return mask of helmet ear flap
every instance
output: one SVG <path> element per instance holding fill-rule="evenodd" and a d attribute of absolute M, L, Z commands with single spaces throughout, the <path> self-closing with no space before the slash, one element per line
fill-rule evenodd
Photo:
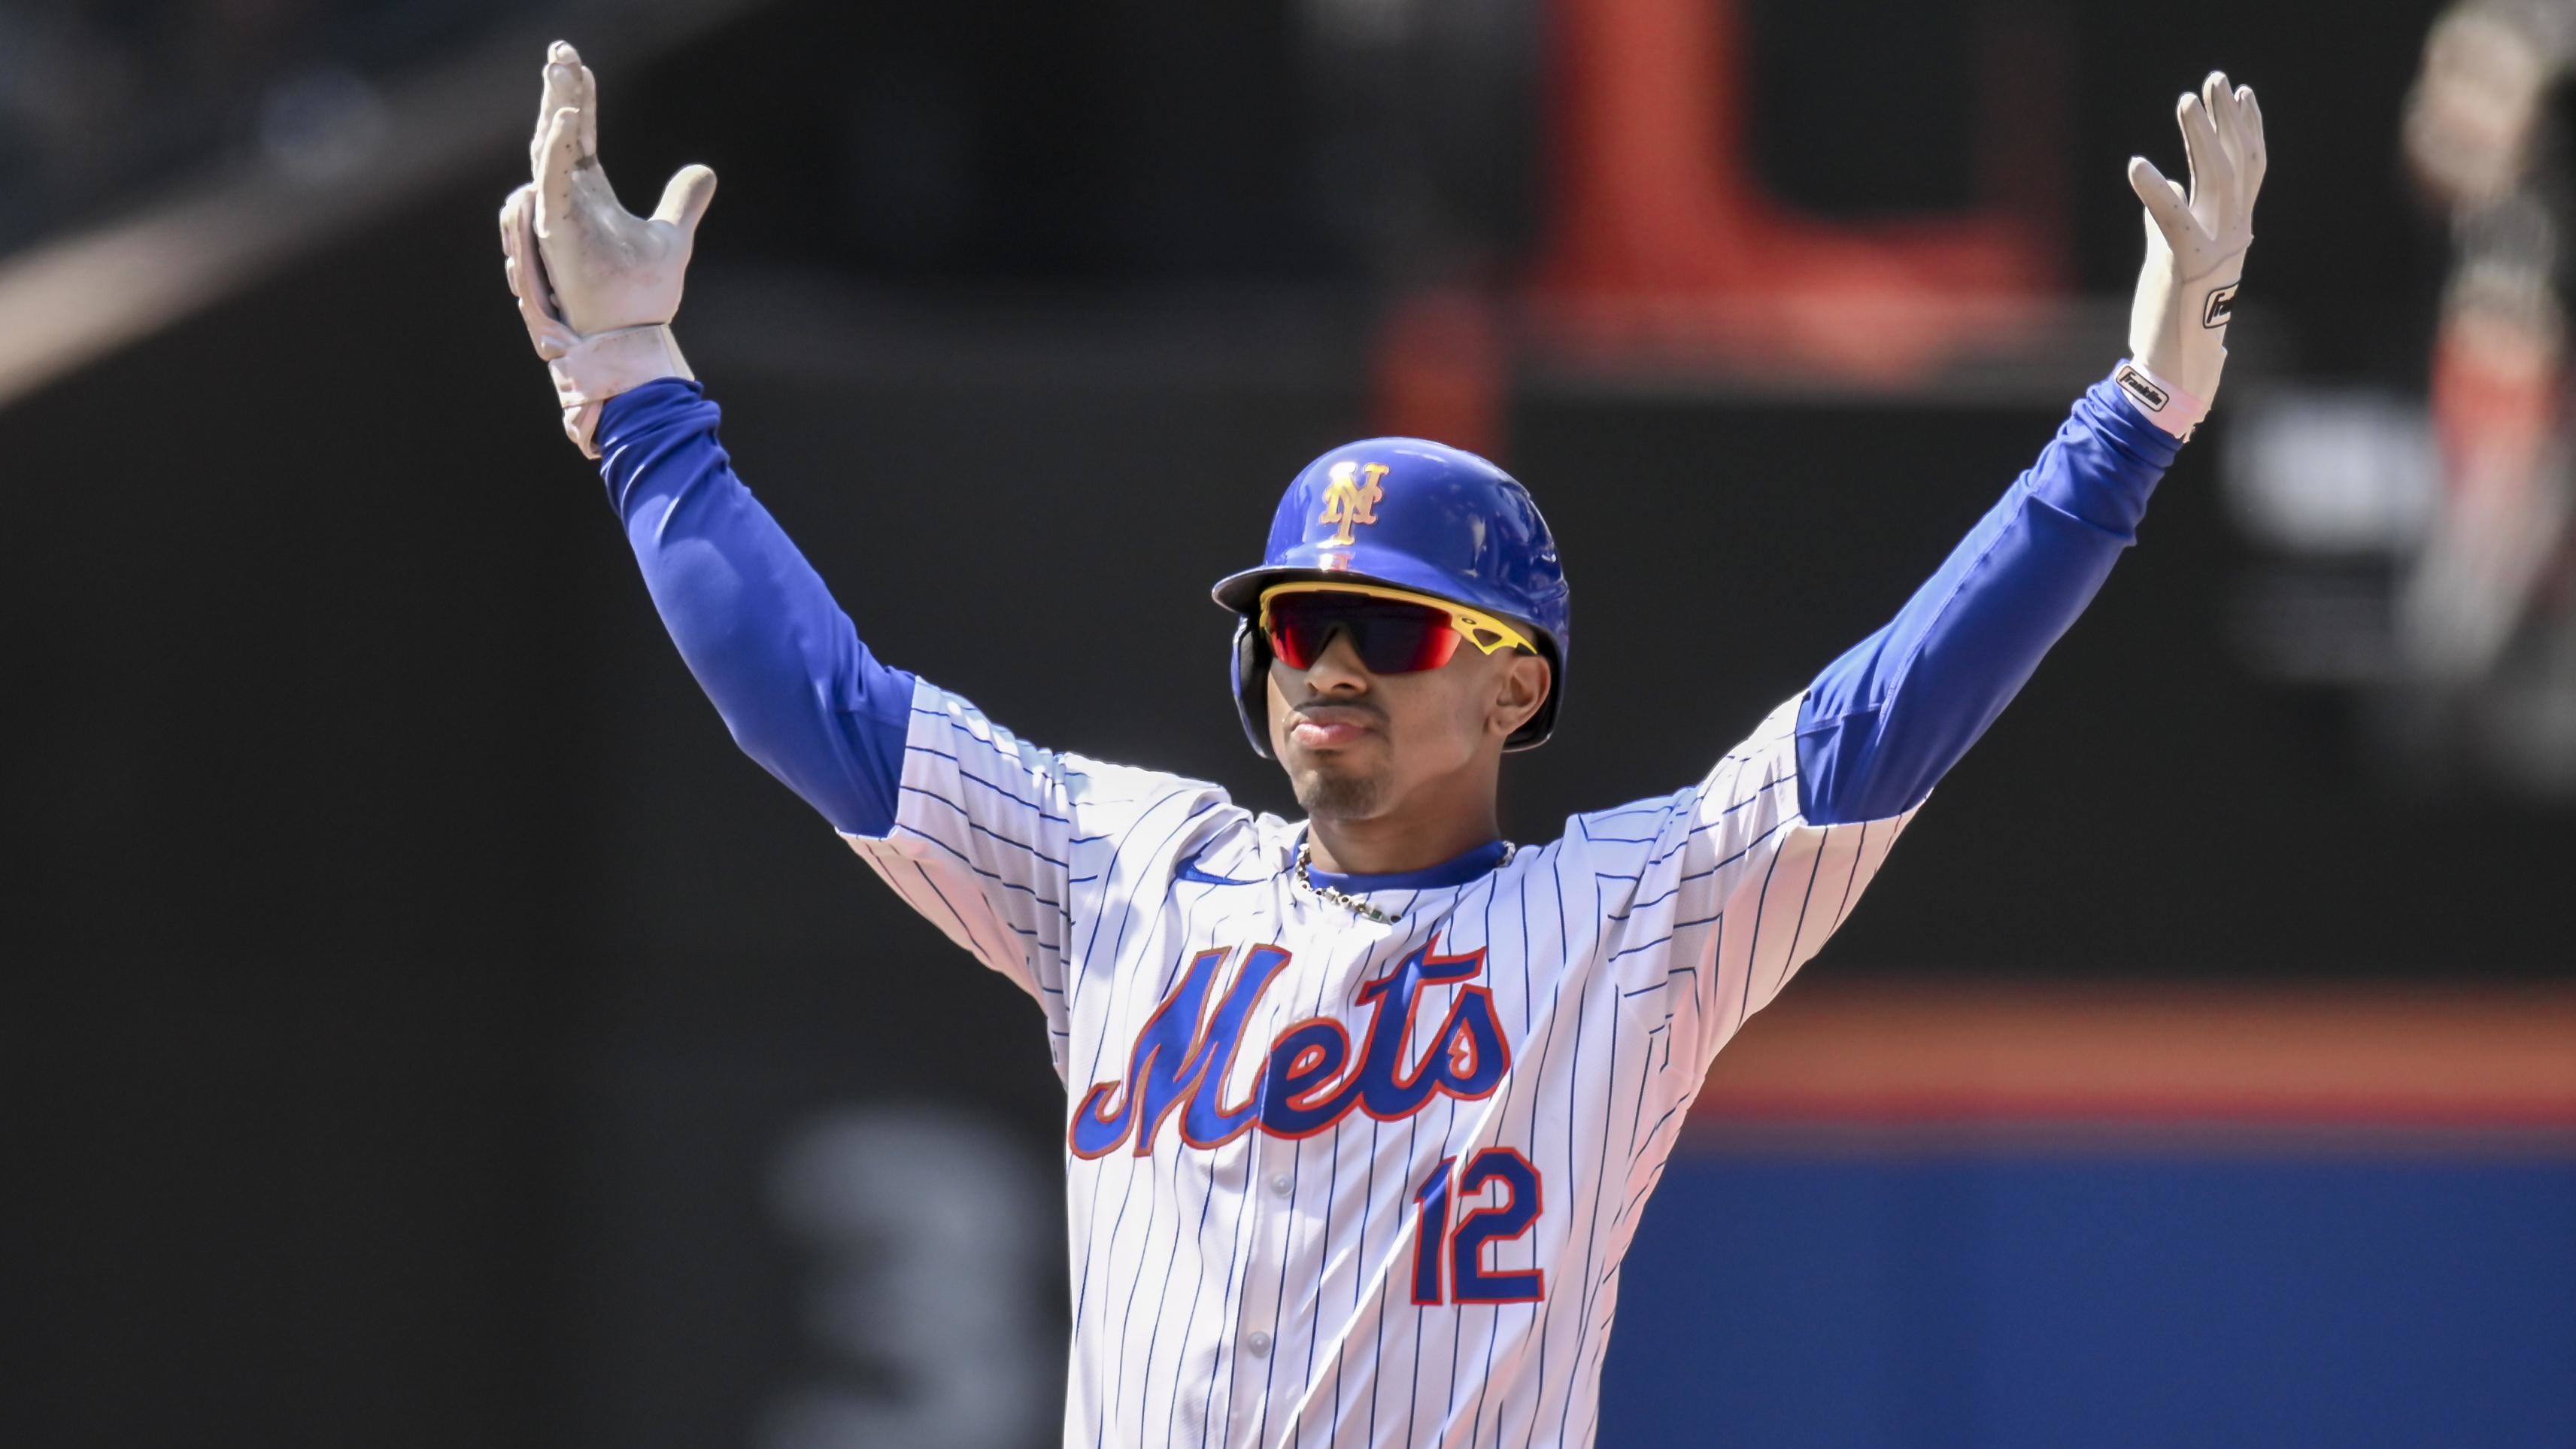
<path fill-rule="evenodd" d="M 1255 753 L 1265 759 L 1272 758 L 1268 734 L 1268 714 L 1266 680 L 1270 656 L 1268 644 L 1249 616 L 1239 616 L 1232 649 L 1233 687 L 1239 718 Z"/>

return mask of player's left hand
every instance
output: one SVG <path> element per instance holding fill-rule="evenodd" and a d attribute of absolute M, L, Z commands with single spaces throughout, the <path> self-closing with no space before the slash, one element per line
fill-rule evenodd
<path fill-rule="evenodd" d="M 2262 114 L 2251 87 L 2232 87 L 2224 73 L 2212 71 L 2199 93 L 2181 97 L 2176 112 L 2190 164 L 2190 187 L 2174 184 L 2143 156 L 2130 159 L 2128 177 L 2145 210 L 2147 253 L 2133 302 L 2129 342 L 2132 359 L 2151 375 L 2152 389 L 2129 388 L 2161 428 L 2183 437 L 2206 415 L 2226 359 L 2225 337 L 2250 241 L 2252 209 L 2267 166 Z"/>
<path fill-rule="evenodd" d="M 706 166 L 687 166 L 670 178 L 654 216 L 637 218 L 620 204 L 597 159 L 597 80 L 572 47 L 559 41 L 549 49 L 538 123 L 531 145 L 532 181 L 510 194 L 500 216 L 506 275 L 533 344 L 554 377 L 569 433 L 587 454 L 601 401 L 661 377 L 692 377 L 668 327 L 679 306 L 696 228 L 712 196 L 716 177 Z"/>

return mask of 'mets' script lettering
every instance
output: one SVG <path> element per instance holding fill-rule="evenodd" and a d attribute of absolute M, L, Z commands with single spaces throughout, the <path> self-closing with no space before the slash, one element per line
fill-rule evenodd
<path fill-rule="evenodd" d="M 1233 949 L 1214 949 L 1196 954 L 1136 1036 L 1123 1079 L 1089 1087 L 1074 1114 L 1067 1141 L 1075 1156 L 1097 1159 L 1131 1142 L 1134 1154 L 1149 1155 L 1165 1119 L 1178 1112 L 1181 1141 L 1192 1147 L 1213 1148 L 1254 1128 L 1289 1139 L 1326 1131 L 1355 1109 L 1381 1122 L 1409 1117 L 1443 1096 L 1470 1101 L 1491 1095 L 1509 1068 L 1509 1054 L 1487 987 L 1470 984 L 1483 970 L 1485 951 L 1440 956 L 1433 940 L 1399 962 L 1391 972 L 1361 985 L 1356 1001 L 1372 1009 L 1356 1054 L 1341 1022 L 1321 1016 L 1298 1022 L 1279 1032 L 1241 1102 L 1223 1100 L 1245 1027 L 1260 999 L 1291 960 L 1291 952 L 1272 944 L 1249 947 L 1230 985 L 1212 1007 L 1208 1000 Z M 1417 1031 L 1416 1017 L 1428 987 L 1456 986 L 1448 1011 L 1426 1035 Z"/>

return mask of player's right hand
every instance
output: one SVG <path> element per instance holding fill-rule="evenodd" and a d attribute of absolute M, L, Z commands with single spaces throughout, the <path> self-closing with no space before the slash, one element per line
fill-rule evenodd
<path fill-rule="evenodd" d="M 554 377 L 568 434 L 592 456 L 591 433 L 603 400 L 660 377 L 692 377 L 668 327 L 679 306 L 695 230 L 714 192 L 715 174 L 704 166 L 687 166 L 671 178 L 653 217 L 637 218 L 620 204 L 597 159 L 597 82 L 571 45 L 559 41 L 550 47 L 537 128 L 530 147 L 532 181 L 512 192 L 499 215 L 507 277 L 533 344 Z"/>

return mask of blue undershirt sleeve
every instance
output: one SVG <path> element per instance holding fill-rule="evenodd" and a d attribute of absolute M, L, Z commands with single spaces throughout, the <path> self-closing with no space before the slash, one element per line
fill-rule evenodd
<path fill-rule="evenodd" d="M 744 751 L 847 834 L 882 837 L 894 822 L 915 679 L 873 658 L 815 570 L 735 474 L 716 434 L 720 411 L 695 382 L 668 378 L 607 400 L 597 427 L 603 477 L 651 596 L 680 654 Z"/>
<path fill-rule="evenodd" d="M 2156 483 L 2178 452 L 2179 441 L 2147 421 L 2108 380 L 2088 390 L 2031 469 L 2021 475 L 1891 621 L 1818 674 L 1804 699 L 1797 728 L 1802 809 L 1812 824 L 1835 824 L 1892 817 L 1920 804 L 1941 777 L 1985 731 L 2095 594 L 2122 550 L 2130 545 Z"/>

